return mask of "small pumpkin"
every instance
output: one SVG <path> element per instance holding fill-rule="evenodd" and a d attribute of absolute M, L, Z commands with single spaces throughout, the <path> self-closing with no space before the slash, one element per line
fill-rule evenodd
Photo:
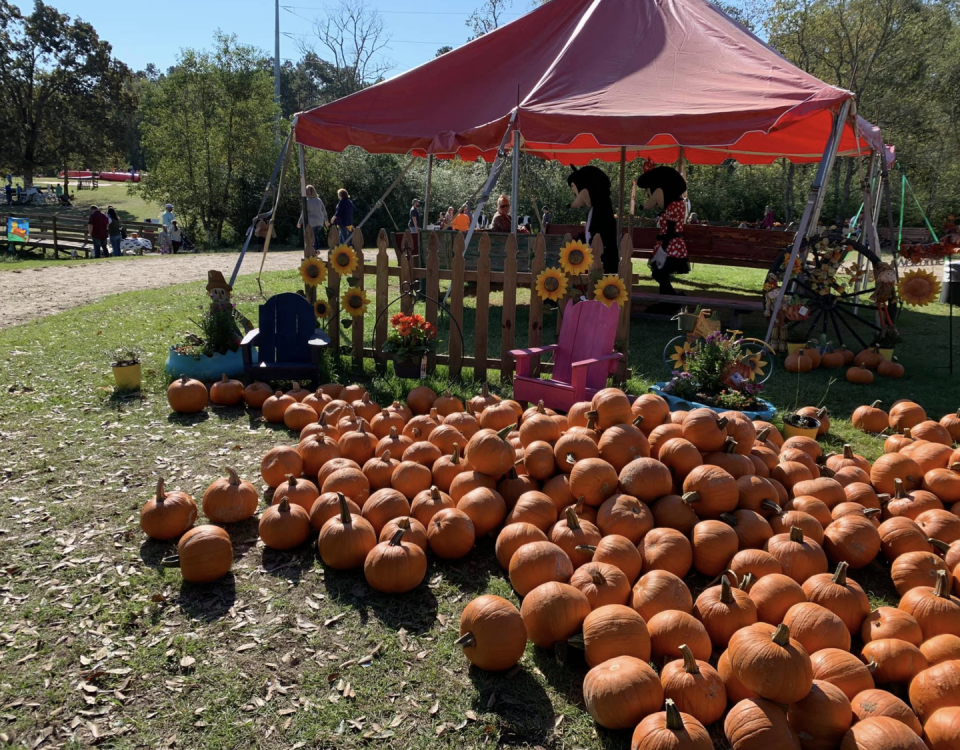
<path fill-rule="evenodd" d="M 803 349 L 788 355 L 784 361 L 784 369 L 790 373 L 808 373 L 814 369 L 813 362 L 805 353 Z"/>
<path fill-rule="evenodd" d="M 944 661 L 919 673 L 909 685 L 909 702 L 923 724 L 937 711 L 943 708 L 960 705 L 960 661 Z"/>
<path fill-rule="evenodd" d="M 568 506 L 565 510 L 564 517 L 552 526 L 549 532 L 549 539 L 564 551 L 571 561 L 575 569 L 591 561 L 593 554 L 592 550 L 588 552 L 577 550 L 581 546 L 587 546 L 595 549 L 595 545 L 601 540 L 602 535 L 601 530 L 591 522 L 579 519 L 573 506 Z"/>
<path fill-rule="evenodd" d="M 418 545 L 402 541 L 406 530 L 398 528 L 389 541 L 379 542 L 368 554 L 363 565 L 365 580 L 376 591 L 389 594 L 407 593 L 419 586 L 426 574 L 427 564 L 426 554 Z"/>
<path fill-rule="evenodd" d="M 878 365 L 876 369 L 878 375 L 891 378 L 898 379 L 903 377 L 905 373 L 905 369 L 903 365 L 898 362 L 883 359 Z"/>
<path fill-rule="evenodd" d="M 309 514 L 312 527 L 319 532 L 327 521 L 340 513 L 340 498 L 343 493 L 330 492 L 322 494 L 314 501 Z M 344 500 L 350 513 L 358 516 L 362 515 L 358 505 L 344 495 Z"/>
<path fill-rule="evenodd" d="M 363 509 L 370 495 L 369 481 L 359 468 L 348 467 L 350 468 L 339 468 L 324 477 L 320 487 L 321 493 L 334 492 L 341 492 L 355 502 L 359 507 Z M 395 472 L 394 477 L 403 465 L 402 463 Z M 340 461 L 346 461 L 349 459 L 336 459 Z M 318 482 L 320 479 L 322 473 L 318 475 Z"/>
<path fill-rule="evenodd" d="M 273 392 L 269 385 L 259 381 L 255 381 L 244 388 L 243 397 L 247 405 L 253 408 L 261 408 L 265 400 L 271 396 Z"/>
<path fill-rule="evenodd" d="M 557 582 L 548 582 L 534 589 L 524 597 L 520 611 L 530 641 L 540 648 L 552 648 L 555 643 L 566 640 L 580 629 L 591 608 L 586 596 L 580 591 L 569 584 Z"/>
<path fill-rule="evenodd" d="M 804 601 L 795 604 L 784 614 L 783 621 L 790 629 L 791 635 L 811 654 L 826 648 L 837 648 L 848 651 L 851 644 L 851 635 L 845 624 L 835 613 L 816 603 Z"/>
<path fill-rule="evenodd" d="M 574 570 L 572 563 L 564 550 L 550 541 L 537 541 L 524 544 L 516 549 L 510 558 L 508 566 L 511 584 L 520 596 L 524 596 L 537 587 L 549 581 L 569 582 Z"/>
<path fill-rule="evenodd" d="M 207 390 L 201 381 L 181 375 L 179 379 L 174 380 L 167 389 L 167 397 L 170 407 L 175 413 L 190 414 L 198 413 L 204 410 L 207 404 L 208 396 Z"/>
<path fill-rule="evenodd" d="M 628 424 L 632 422 L 633 416 L 630 403 L 626 395 L 620 390 L 616 388 L 604 388 L 596 393 L 591 402 L 592 409 L 598 413 L 597 422 L 598 428 L 602 431 L 619 424 Z"/>
<path fill-rule="evenodd" d="M 177 545 L 177 555 L 175 559 L 179 566 L 184 580 L 193 583 L 207 583 L 216 581 L 228 574 L 232 568 L 233 558 L 233 551 L 231 539 L 225 530 L 217 526 L 207 524 L 194 527 L 183 535 Z"/>
<path fill-rule="evenodd" d="M 950 750 L 960 746 L 960 706 L 949 706 L 938 710 L 929 717 L 923 728 L 923 739 L 930 750 Z"/>
<path fill-rule="evenodd" d="M 940 634 L 960 632 L 960 599 L 951 595 L 947 571 L 939 570 L 934 588 L 923 586 L 909 590 L 900 600 L 898 607 L 914 617 L 920 626 L 925 640 Z"/>
<path fill-rule="evenodd" d="M 857 353 L 853 361 L 853 365 L 860 366 L 875 370 L 883 358 L 879 351 L 879 347 L 875 347 L 871 348 L 866 348 Z"/>
<path fill-rule="evenodd" d="M 637 544 L 654 526 L 654 518 L 649 508 L 635 497 L 625 494 L 618 494 L 609 498 L 600 506 L 597 516 L 597 526 L 603 535 L 617 534 L 628 538 L 633 544 Z"/>
<path fill-rule="evenodd" d="M 877 400 L 871 404 L 858 407 L 854 411 L 851 418 L 852 423 L 854 427 L 862 431 L 870 433 L 879 433 L 885 431 L 888 427 L 889 416 L 887 412 L 879 408 L 881 401 Z"/>
<path fill-rule="evenodd" d="M 691 535 L 691 543 L 694 569 L 701 574 L 714 577 L 726 570 L 731 559 L 738 551 L 739 541 L 737 534 L 727 523 L 717 520 L 706 520 L 698 523 L 694 528 Z"/>
<path fill-rule="evenodd" d="M 278 550 L 287 550 L 295 548 L 307 540 L 311 530 L 311 525 L 309 515 L 300 505 L 293 504 L 285 497 L 277 504 L 272 505 L 264 511 L 259 521 L 258 532 L 261 539 L 268 548 Z"/>
<path fill-rule="evenodd" d="M 689 589 L 682 579 L 674 574 L 664 570 L 653 570 L 642 575 L 632 589 L 631 607 L 647 621 L 661 612 L 673 610 L 692 613 L 693 599 Z"/>
<path fill-rule="evenodd" d="M 391 486 L 402 494 L 410 501 L 420 493 L 432 486 L 432 474 L 429 468 L 413 461 L 402 461 L 395 469 L 391 479 Z"/>
<path fill-rule="evenodd" d="M 667 698 L 664 711 L 648 715 L 637 726 L 632 736 L 631 750 L 710 750 L 714 747 L 712 740 L 704 725 L 692 715 L 680 712 L 676 707 L 673 700 Z"/>
<path fill-rule="evenodd" d="M 881 540 L 881 552 L 887 560 L 891 562 L 904 553 L 915 551 L 931 551 L 932 547 L 920 527 L 911 519 L 904 516 L 897 516 L 883 522 L 877 530 Z"/>
<path fill-rule="evenodd" d="M 625 537 L 615 534 L 610 534 L 605 536 L 591 549 L 589 545 L 582 545 L 578 547 L 578 551 L 592 554 L 591 561 L 611 564 L 620 569 L 632 585 L 639 578 L 643 563 L 639 550 Z"/>
<path fill-rule="evenodd" d="M 667 658 L 680 658 L 682 654 L 680 650 L 680 645 L 687 645 L 696 659 L 708 661 L 712 651 L 710 638 L 703 624 L 691 615 L 678 610 L 663 610 L 647 620 L 647 628 L 650 635 L 652 656 L 656 663 L 662 663 Z"/>
<path fill-rule="evenodd" d="M 860 691 L 874 688 L 874 683 L 870 668 L 862 663 L 857 657 L 845 650 L 834 648 L 825 648 L 819 650 L 810 656 L 814 679 L 829 682 L 842 690 L 847 697 L 852 700 Z"/>
<path fill-rule="evenodd" d="M 907 399 L 902 399 L 894 404 L 890 409 L 888 422 L 890 429 L 900 433 L 907 428 L 911 429 L 928 419 L 924 410 L 919 404 Z"/>
<path fill-rule="evenodd" d="M 457 508 L 465 513 L 474 524 L 475 532 L 478 537 L 487 535 L 502 524 L 507 514 L 507 508 L 504 499 L 497 491 L 482 487 L 473 490 L 462 497 L 457 503 Z"/>
<path fill-rule="evenodd" d="M 372 493 L 360 506 L 362 510 L 361 514 L 363 518 L 367 520 L 373 528 L 378 537 L 387 522 L 396 518 L 411 516 L 411 505 L 403 494 L 392 488 L 384 488 Z"/>
<path fill-rule="evenodd" d="M 888 691 L 875 688 L 859 692 L 851 701 L 851 708 L 857 721 L 864 721 L 871 718 L 882 717 L 887 717 L 897 720 L 909 728 L 919 737 L 922 731 L 920 723 L 915 713 L 905 702 Z"/>
<path fill-rule="evenodd" d="M 278 424 L 283 423 L 284 414 L 289 407 L 298 402 L 292 397 L 284 394 L 280 391 L 276 391 L 273 396 L 266 399 L 262 405 L 261 409 L 264 419 L 269 422 Z"/>
<path fill-rule="evenodd" d="M 589 458 L 577 462 L 570 472 L 570 491 L 577 498 L 583 497 L 586 504 L 591 506 L 598 507 L 608 498 L 617 492 L 620 485 L 617 473 L 610 464 L 599 458 Z M 624 490 L 630 494 L 630 487 L 624 486 Z"/>
<path fill-rule="evenodd" d="M 607 563 L 589 562 L 575 570 L 569 581 L 571 585 L 583 592 L 593 609 L 610 604 L 624 604 L 630 599 L 631 591 L 630 584 L 626 577 L 620 569 Z"/>
<path fill-rule="evenodd" d="M 377 543 L 377 538 L 373 526 L 362 516 L 352 513 L 343 494 L 338 493 L 339 514 L 326 521 L 320 531 L 318 539 L 318 547 L 321 558 L 326 565 L 337 570 L 357 569 L 363 566 L 366 557 Z"/>
<path fill-rule="evenodd" d="M 683 482 L 683 500 L 692 505 L 698 516 L 705 519 L 717 519 L 723 513 L 727 513 L 736 509 L 740 494 L 740 489 L 735 478 L 722 468 L 709 465 L 703 465 L 692 470 Z"/>
<path fill-rule="evenodd" d="M 300 432 L 309 425 L 318 421 L 318 416 L 316 412 L 310 405 L 302 403 L 294 403 L 289 405 L 283 413 L 283 422 L 288 429 L 298 432 Z"/>
<path fill-rule="evenodd" d="M 757 622 L 757 607 L 746 592 L 731 587 L 728 577 L 723 575 L 719 586 L 713 586 L 704 590 L 697 598 L 694 604 L 693 615 L 702 622 L 712 642 L 715 647 L 726 647 L 734 633 L 741 629 Z"/>
<path fill-rule="evenodd" d="M 702 452 L 706 453 L 720 450 L 724 444 L 727 436 L 726 426 L 728 421 L 725 417 L 719 417 L 713 410 L 706 408 L 699 408 L 691 411 L 682 424 L 682 436 L 693 444 Z"/>
<path fill-rule="evenodd" d="M 880 607 L 871 612 L 863 622 L 860 633 L 862 641 L 866 644 L 873 640 L 889 638 L 896 638 L 920 647 L 923 640 L 922 632 L 914 617 L 903 610 L 892 607 Z"/>
<path fill-rule="evenodd" d="M 416 494 L 411 504 L 410 515 L 425 527 L 429 525 L 430 519 L 440 510 L 447 508 L 456 508 L 456 504 L 450 496 L 434 485 Z"/>
<path fill-rule="evenodd" d="M 870 601 L 862 587 L 847 576 L 848 564 L 840 561 L 834 574 L 818 574 L 807 579 L 802 586 L 809 602 L 821 605 L 838 616 L 851 634 L 858 633 L 865 619 L 870 612 Z"/>
<path fill-rule="evenodd" d="M 649 443 L 639 423 L 643 421 L 639 416 L 633 424 L 617 424 L 605 430 L 599 440 L 598 445 L 599 457 L 611 464 L 615 471 L 619 472 L 633 460 L 650 456 Z"/>
<path fill-rule="evenodd" d="M 687 537 L 674 529 L 664 528 L 655 528 L 645 535 L 639 546 L 644 562 L 644 568 L 649 571 L 665 570 L 679 577 L 685 576 L 689 571 L 693 562 L 693 552 L 691 544 Z"/>
<path fill-rule="evenodd" d="M 458 559 L 463 557 L 471 551 L 475 542 L 475 529 L 472 521 L 464 512 L 455 508 L 446 508 L 437 512 L 430 520 L 427 530 L 428 544 L 432 552 L 443 559 Z"/>
<path fill-rule="evenodd" d="M 785 574 L 801 584 L 813 575 L 827 572 L 827 559 L 821 547 L 815 542 L 805 537 L 800 527 L 792 527 L 789 533 L 777 534 L 767 541 L 764 549 L 776 558 L 780 564 Z"/>
<path fill-rule="evenodd" d="M 367 432 L 366 427 L 361 423 L 356 430 L 341 435 L 338 442 L 338 446 L 342 457 L 351 459 L 362 466 L 369 460 L 375 457 L 376 449 L 378 442 L 374 435 Z"/>
<path fill-rule="evenodd" d="M 900 480 L 905 491 L 910 492 L 919 489 L 923 481 L 924 473 L 915 461 L 901 453 L 891 453 L 880 456 L 874 463 L 870 472 L 871 482 L 877 492 L 893 495 L 897 490 L 896 480 Z"/>
<path fill-rule="evenodd" d="M 140 514 L 140 527 L 149 538 L 162 541 L 178 538 L 194 525 L 197 517 L 197 506 L 192 497 L 186 493 L 178 491 L 166 492 L 164 478 L 158 479 L 155 495 L 142 506 Z"/>
<path fill-rule="evenodd" d="M 589 666 L 594 667 L 612 658 L 623 656 L 631 656 L 645 662 L 649 661 L 651 650 L 649 634 L 644 619 L 630 607 L 619 604 L 610 604 L 593 609 L 583 622 L 583 636 L 585 660 Z"/>
<path fill-rule="evenodd" d="M 634 728 L 643 718 L 657 710 L 663 701 L 663 688 L 655 671 L 644 661 L 632 656 L 620 656 L 611 659 L 590 669 L 583 681 L 583 696 L 586 709 L 596 723 L 608 729 L 623 729 Z"/>
<path fill-rule="evenodd" d="M 506 438 L 512 428 L 512 424 L 498 432 L 482 428 L 468 441 L 466 449 L 466 457 L 472 468 L 494 478 L 499 478 L 508 472 L 513 466 L 516 460 L 515 450 Z"/>
<path fill-rule="evenodd" d="M 960 659 L 960 636 L 952 634 L 941 634 L 925 641 L 918 646 L 929 666 L 933 666 L 942 662 Z"/>
<path fill-rule="evenodd" d="M 901 722 L 889 717 L 876 717 L 857 722 L 846 733 L 841 744 L 841 750 L 926 750 L 926 746 L 920 738 Z"/>
<path fill-rule="evenodd" d="M 788 721 L 800 740 L 802 748 L 817 748 L 836 747 L 851 725 L 853 718 L 850 701 L 840 689 L 830 683 L 814 680 L 810 693 L 806 697 L 788 706 Z"/>
<path fill-rule="evenodd" d="M 481 393 L 468 400 L 467 406 L 474 415 L 481 415 L 488 406 L 493 406 L 501 401 L 500 397 L 489 392 L 488 383 L 484 382 L 481 389 Z"/>
<path fill-rule="evenodd" d="M 393 473 L 400 462 L 395 459 L 391 456 L 390 451 L 385 451 L 382 455 L 372 457 L 363 464 L 362 471 L 373 491 L 385 488 L 390 487 Z"/>
<path fill-rule="evenodd" d="M 861 569 L 873 562 L 881 547 L 881 539 L 877 528 L 871 519 L 859 514 L 840 517 L 828 526 L 824 533 L 824 549 L 831 562 L 846 564 L 855 569 Z"/>
<path fill-rule="evenodd" d="M 342 457 L 338 443 L 331 437 L 326 434 L 316 433 L 301 439 L 297 446 L 296 451 L 302 459 L 302 472 L 309 477 L 318 476 L 319 472 L 334 459 Z"/>
<path fill-rule="evenodd" d="M 729 564 L 729 570 L 735 575 L 737 580 L 741 580 L 750 573 L 755 581 L 772 574 L 782 574 L 782 569 L 776 558 L 760 549 L 742 549 L 732 558 Z"/>
<path fill-rule="evenodd" d="M 502 671 L 511 668 L 519 662 L 525 650 L 527 639 L 526 627 L 520 613 L 514 605 L 501 597 L 493 595 L 482 595 L 471 601 L 464 609 L 460 617 L 459 637 L 455 643 L 460 646 L 470 662 L 479 668 L 489 671 Z"/>
<path fill-rule="evenodd" d="M 519 522 L 504 527 L 497 536 L 495 551 L 498 562 L 502 568 L 509 569 L 510 563 L 516 552 L 523 546 L 536 542 L 549 542 L 546 534 L 540 529 L 529 523 Z"/>
<path fill-rule="evenodd" d="M 276 488 L 284 481 L 288 475 L 301 476 L 303 469 L 303 460 L 298 451 L 288 446 L 277 446 L 267 451 L 261 462 L 260 471 L 262 479 L 269 487 Z"/>
<path fill-rule="evenodd" d="M 618 479 L 620 491 L 646 503 L 650 503 L 658 498 L 671 493 L 673 488 L 673 478 L 668 468 L 658 460 L 648 457 L 641 457 L 630 462 L 620 470 Z M 594 478 L 601 479 L 608 484 L 611 479 L 610 473 L 604 470 Z M 612 491 L 603 498 L 604 500 L 616 491 L 616 483 Z M 596 496 L 604 493 L 596 491 Z M 571 483 L 574 476 L 571 472 Z M 574 491 L 575 497 L 579 495 Z"/>
<path fill-rule="evenodd" d="M 918 647 L 900 639 L 891 638 L 889 639 L 878 639 L 865 644 L 861 652 L 861 660 L 868 665 L 876 665 L 872 672 L 874 681 L 878 685 L 893 683 L 909 684 L 916 675 L 928 667 L 926 658 Z"/>
<path fill-rule="evenodd" d="M 380 543 L 391 541 L 397 531 L 402 529 L 404 533 L 403 540 L 404 544 L 414 544 L 426 552 L 428 547 L 426 528 L 417 520 L 409 516 L 390 519 L 381 530 L 378 539 Z"/>
<path fill-rule="evenodd" d="M 228 378 L 224 372 L 220 381 L 217 381 L 210 385 L 209 394 L 210 400 L 214 405 L 223 406 L 233 406 L 239 404 L 244 398 L 244 394 L 245 390 L 243 385 L 240 381 Z"/>
<path fill-rule="evenodd" d="M 727 694 L 724 684 L 719 674 L 708 662 L 697 660 L 689 648 L 684 643 L 680 648 L 682 659 L 671 662 L 664 666 L 661 675 L 664 696 L 674 702 L 680 710 L 694 717 L 704 725 L 712 724 L 720 719 L 726 711 Z"/>
<path fill-rule="evenodd" d="M 651 507 L 656 527 L 670 528 L 678 531 L 686 536 L 700 520 L 691 504 L 685 502 L 680 495 L 671 494 L 663 497 L 656 501 Z"/>
<path fill-rule="evenodd" d="M 419 386 L 412 389 L 408 394 L 406 401 L 407 405 L 414 415 L 423 415 L 428 414 L 438 397 L 433 390 L 426 386 Z"/>
<path fill-rule="evenodd" d="M 809 693 L 813 677 L 810 657 L 799 642 L 790 638 L 789 626 L 782 624 L 771 632 L 771 627 L 763 622 L 738 630 L 730 639 L 728 648 L 731 668 L 741 684 L 761 697 L 780 703 L 789 704 L 801 699 Z"/>
<path fill-rule="evenodd" d="M 292 474 L 287 476 L 287 481 L 276 488 L 270 505 L 276 505 L 286 498 L 291 503 L 300 507 L 307 513 L 312 509 L 314 503 L 321 493 L 313 482 L 307 479 L 294 477 Z M 257 506 L 253 504 L 254 512 Z"/>
<path fill-rule="evenodd" d="M 775 748 L 779 750 L 801 750 L 799 740 L 788 722 L 786 713 L 781 707 L 770 701 L 759 698 L 746 698 L 734 705 L 725 717 L 723 727 L 724 733 L 733 750 L 759 750 L 763 748 Z"/>
<path fill-rule="evenodd" d="M 518 498 L 516 503 L 505 518 L 505 525 L 520 522 L 530 523 L 546 532 L 556 523 L 558 516 L 557 506 L 551 498 L 539 491 L 531 491 L 525 493 Z"/>

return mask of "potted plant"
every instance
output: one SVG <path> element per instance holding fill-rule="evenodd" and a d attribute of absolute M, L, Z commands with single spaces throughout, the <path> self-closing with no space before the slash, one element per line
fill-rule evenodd
<path fill-rule="evenodd" d="M 799 414 L 795 412 L 783 418 L 784 429 L 783 434 L 785 438 L 799 436 L 803 436 L 816 439 L 821 423 L 817 418 Z"/>
<path fill-rule="evenodd" d="M 425 321 L 422 316 L 398 313 L 389 318 L 392 330 L 383 347 L 383 351 L 391 355 L 394 362 L 394 370 L 398 376 L 406 378 L 417 378 L 421 377 L 423 359 L 436 350 L 437 340 L 437 332 L 436 327 Z"/>
<path fill-rule="evenodd" d="M 884 325 L 881 329 L 873 343 L 874 346 L 878 347 L 880 355 L 887 361 L 893 361 L 894 346 L 900 341 L 900 335 L 898 329 L 892 325 Z"/>
<path fill-rule="evenodd" d="M 141 386 L 142 371 L 139 351 L 134 349 L 118 349 L 111 352 L 112 369 L 118 390 L 139 390 Z"/>

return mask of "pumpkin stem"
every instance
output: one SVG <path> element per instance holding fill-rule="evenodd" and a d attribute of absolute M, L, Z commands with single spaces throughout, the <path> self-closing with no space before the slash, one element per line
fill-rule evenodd
<path fill-rule="evenodd" d="M 957 463 L 953 463 L 948 467 L 950 471 L 952 471 L 956 473 L 960 473 L 960 462 L 955 462 Z"/>
<path fill-rule="evenodd" d="M 588 430 L 596 430 L 596 424 L 599 415 L 598 412 L 592 410 L 587 412 L 586 411 L 587 422 L 586 426 Z"/>
<path fill-rule="evenodd" d="M 738 588 L 744 592 L 749 593 L 750 588 L 753 586 L 756 580 L 753 573 L 747 573 L 743 578 Z"/>
<path fill-rule="evenodd" d="M 869 657 L 869 661 L 866 666 L 868 670 L 871 674 L 875 673 L 879 666 L 875 660 L 872 656 Z"/>
<path fill-rule="evenodd" d="M 818 418 L 822 419 L 823 417 L 827 415 L 828 411 L 827 407 L 825 406 L 824 406 L 819 409 L 818 409 L 816 413 Z"/>
<path fill-rule="evenodd" d="M 792 526 L 789 533 L 789 537 L 791 541 L 799 543 L 803 543 L 804 539 L 803 532 L 801 528 L 796 526 Z"/>
<path fill-rule="evenodd" d="M 290 504 L 288 498 L 285 495 L 277 506 L 277 513 L 290 513 Z"/>
<path fill-rule="evenodd" d="M 489 396 L 488 382 L 484 382 L 482 385 L 482 396 L 485 398 Z"/>
<path fill-rule="evenodd" d="M 181 374 L 180 379 L 180 381 L 181 385 L 186 385 L 188 379 L 185 374 Z"/>
<path fill-rule="evenodd" d="M 727 425 L 729 423 L 729 419 L 725 417 L 721 417 L 717 419 L 717 429 L 724 429 Z"/>
<path fill-rule="evenodd" d="M 884 507 L 888 504 L 891 499 L 890 495 L 886 493 L 877 494 L 878 500 L 882 507 Z"/>
<path fill-rule="evenodd" d="M 820 467 L 819 468 L 822 477 L 833 478 L 836 473 L 833 469 L 825 465 Z"/>
<path fill-rule="evenodd" d="M 738 520 L 733 514 L 724 512 L 720 514 L 719 519 L 731 526 L 738 526 Z"/>
<path fill-rule="evenodd" d="M 502 440 L 506 441 L 507 436 L 517 427 L 515 423 L 501 429 L 497 434 Z"/>
<path fill-rule="evenodd" d="M 592 555 L 596 552 L 596 546 L 592 545 L 576 545 L 574 550 L 586 554 L 588 553 Z"/>
<path fill-rule="evenodd" d="M 441 499 L 441 494 L 438 487 L 435 485 L 430 486 L 430 495 L 431 499 L 436 501 Z"/>
<path fill-rule="evenodd" d="M 945 553 L 950 550 L 950 545 L 940 540 L 932 538 L 928 538 L 926 541 L 939 551 Z"/>
<path fill-rule="evenodd" d="M 165 480 L 159 476 L 156 489 L 156 502 L 162 503 L 165 499 L 166 494 L 165 491 Z"/>
<path fill-rule="evenodd" d="M 870 519 L 877 516 L 882 512 L 881 509 L 875 508 L 866 508 L 863 510 L 863 514 L 866 518 Z"/>
<path fill-rule="evenodd" d="M 575 513 L 579 514 L 582 513 L 585 505 L 585 495 L 581 495 L 580 497 L 574 506 Z"/>
<path fill-rule="evenodd" d="M 162 567 L 168 567 L 172 568 L 180 566 L 180 558 L 178 554 L 162 558 L 160 563 Z"/>
<path fill-rule="evenodd" d="M 567 463 L 571 465 L 571 466 L 576 464 L 576 458 L 573 453 L 567 453 L 565 459 Z"/>
<path fill-rule="evenodd" d="M 456 465 L 460 464 L 460 448 L 459 443 L 455 442 L 453 444 L 453 452 L 451 458 L 451 464 Z"/>
<path fill-rule="evenodd" d="M 337 493 L 340 513 L 340 519 L 343 525 L 352 525 L 352 520 L 349 508 L 347 504 L 347 500 L 344 494 L 340 492 Z"/>
<path fill-rule="evenodd" d="M 837 566 L 835 573 L 832 579 L 832 583 L 845 587 L 847 584 L 847 580 L 846 576 L 848 567 L 848 563 L 842 560 Z"/>
<path fill-rule="evenodd" d="M 905 489 L 902 479 L 896 477 L 894 481 L 895 489 L 895 499 L 910 499 Z"/>
<path fill-rule="evenodd" d="M 725 439 L 722 451 L 727 454 L 731 454 L 735 452 L 738 444 L 731 435 Z"/>
<path fill-rule="evenodd" d="M 402 517 L 397 523 L 397 527 L 409 531 L 411 528 L 410 517 Z"/>
<path fill-rule="evenodd" d="M 536 408 L 536 413 L 540 414 L 545 415 L 544 403 L 543 400 L 539 400 L 539 401 Z"/>
<path fill-rule="evenodd" d="M 419 438 L 421 434 L 421 430 L 417 427 L 413 427 L 412 429 L 411 427 L 411 433 L 414 439 L 418 439 Z"/>
<path fill-rule="evenodd" d="M 934 591 L 935 597 L 950 599 L 950 585 L 947 576 L 947 571 L 943 570 L 937 571 L 937 580 Z"/>
<path fill-rule="evenodd" d="M 579 519 L 573 507 L 568 506 L 566 510 L 566 517 L 567 527 L 576 531 L 581 531 L 582 529 Z"/>
<path fill-rule="evenodd" d="M 292 474 L 287 474 L 286 477 L 289 487 L 291 490 L 296 488 L 297 482 L 296 477 Z"/>
<path fill-rule="evenodd" d="M 227 379 L 226 373 L 222 373 L 222 375 L 221 382 L 224 383 L 228 382 L 228 377 Z"/>
<path fill-rule="evenodd" d="M 399 434 L 398 434 L 396 426 L 391 426 L 390 430 L 390 434 L 389 436 L 391 440 L 398 440 L 399 438 Z"/>
<path fill-rule="evenodd" d="M 454 644 L 460 646 L 464 648 L 472 647 L 476 645 L 476 640 L 472 632 L 468 632 L 463 635 L 454 641 Z M 484 385 L 484 390 L 486 387 Z"/>
<path fill-rule="evenodd" d="M 725 574 L 721 578 L 721 589 L 719 601 L 725 604 L 734 604 L 734 599 L 729 580 Z"/>
<path fill-rule="evenodd" d="M 389 450 L 385 450 L 383 454 L 380 457 L 381 462 L 390 464 L 389 463 L 390 459 L 391 459 L 391 455 Z"/>
<path fill-rule="evenodd" d="M 644 416 L 641 414 L 639 414 L 633 419 L 632 424 L 639 429 L 641 425 L 644 420 Z"/>
<path fill-rule="evenodd" d="M 783 512 L 781 506 L 775 502 L 769 499 L 761 500 L 760 506 L 762 509 L 770 511 L 778 515 Z"/>
<path fill-rule="evenodd" d="M 909 439 L 913 439 L 912 438 L 911 428 L 904 428 L 903 433 L 902 431 L 903 436 Z"/>
<path fill-rule="evenodd" d="M 786 646 L 789 642 L 790 635 L 788 625 L 781 623 L 771 637 L 771 641 L 781 646 Z"/>
<path fill-rule="evenodd" d="M 297 391 L 301 390 L 300 383 L 297 381 L 292 381 L 292 386 L 291 390 L 293 391 Z"/>
<path fill-rule="evenodd" d="M 389 543 L 390 546 L 400 546 L 401 540 L 405 532 L 405 529 L 399 526 L 396 531 L 393 535 Z"/>
<path fill-rule="evenodd" d="M 875 400 L 871 405 L 871 408 L 877 408 L 882 402 L 882 400 L 877 399 L 879 400 Z"/>
<path fill-rule="evenodd" d="M 590 572 L 591 581 L 597 586 L 605 585 L 607 581 L 602 571 L 598 569 L 592 569 Z"/>
<path fill-rule="evenodd" d="M 683 667 L 685 672 L 689 674 L 701 674 L 694 655 L 687 644 L 680 644 L 679 649 L 683 658 Z"/>
<path fill-rule="evenodd" d="M 321 427 L 326 427 L 328 426 L 326 420 L 326 414 L 324 413 L 320 413 L 318 421 L 318 425 Z"/>
<path fill-rule="evenodd" d="M 771 427 L 764 427 L 757 433 L 756 437 L 756 441 L 761 443 L 766 441 L 767 438 L 771 431 Z"/>
<path fill-rule="evenodd" d="M 844 444 L 843 451 L 843 455 L 845 459 L 855 459 L 852 447 L 850 444 Z"/>
<path fill-rule="evenodd" d="M 699 502 L 701 499 L 701 494 L 696 491 L 692 491 L 682 494 L 682 500 L 688 504 L 693 503 Z"/>
<path fill-rule="evenodd" d="M 363 421 L 360 421 L 358 426 L 357 431 L 359 434 L 366 435 L 365 429 Z"/>
<path fill-rule="evenodd" d="M 665 702 L 665 715 L 666 713 L 665 727 L 670 730 L 676 732 L 683 732 L 685 728 L 682 717 L 673 700 L 668 698 Z"/>

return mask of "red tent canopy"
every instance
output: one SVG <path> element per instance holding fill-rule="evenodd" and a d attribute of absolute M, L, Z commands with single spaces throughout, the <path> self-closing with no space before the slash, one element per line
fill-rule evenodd
<path fill-rule="evenodd" d="M 517 20 L 417 68 L 345 98 L 300 114 L 295 128 L 298 144 L 336 152 L 353 145 L 371 152 L 493 159 L 515 109 L 524 152 L 579 165 L 595 158 L 617 161 L 624 145 L 629 159 L 648 156 L 659 162 L 676 161 L 681 145 L 690 163 L 716 164 L 730 157 L 747 164 L 766 164 L 781 156 L 796 162 L 819 162 L 830 134 L 833 114 L 852 93 L 827 84 L 797 68 L 739 24 L 703 0 L 553 0 Z M 865 154 L 883 146 L 878 129 L 859 118 L 859 140 L 848 124 L 840 144 L 839 155 Z"/>

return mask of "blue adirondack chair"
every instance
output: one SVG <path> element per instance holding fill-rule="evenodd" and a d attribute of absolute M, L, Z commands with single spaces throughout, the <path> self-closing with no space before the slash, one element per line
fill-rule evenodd
<path fill-rule="evenodd" d="M 616 372 L 622 354 L 613 351 L 619 317 L 618 305 L 608 306 L 596 300 L 583 301 L 578 303 L 568 300 L 564 312 L 558 344 L 510 351 L 516 361 L 516 373 L 513 384 L 514 399 L 522 403 L 543 401 L 545 406 L 556 410 L 567 411 L 575 403 L 592 399 L 596 392 L 606 387 L 608 377 Z M 532 376 L 532 366 L 544 353 L 553 352 L 554 362 L 551 381 Z"/>
<path fill-rule="evenodd" d="M 296 380 L 310 383 L 313 389 L 318 386 L 318 367 L 322 350 L 331 343 L 326 333 L 316 327 L 316 320 L 312 306 L 304 297 L 294 293 L 282 293 L 269 298 L 259 309 L 259 328 L 253 329 L 242 339 L 241 346 L 246 381 Z M 253 362 L 252 349 L 257 348 L 257 362 Z"/>

